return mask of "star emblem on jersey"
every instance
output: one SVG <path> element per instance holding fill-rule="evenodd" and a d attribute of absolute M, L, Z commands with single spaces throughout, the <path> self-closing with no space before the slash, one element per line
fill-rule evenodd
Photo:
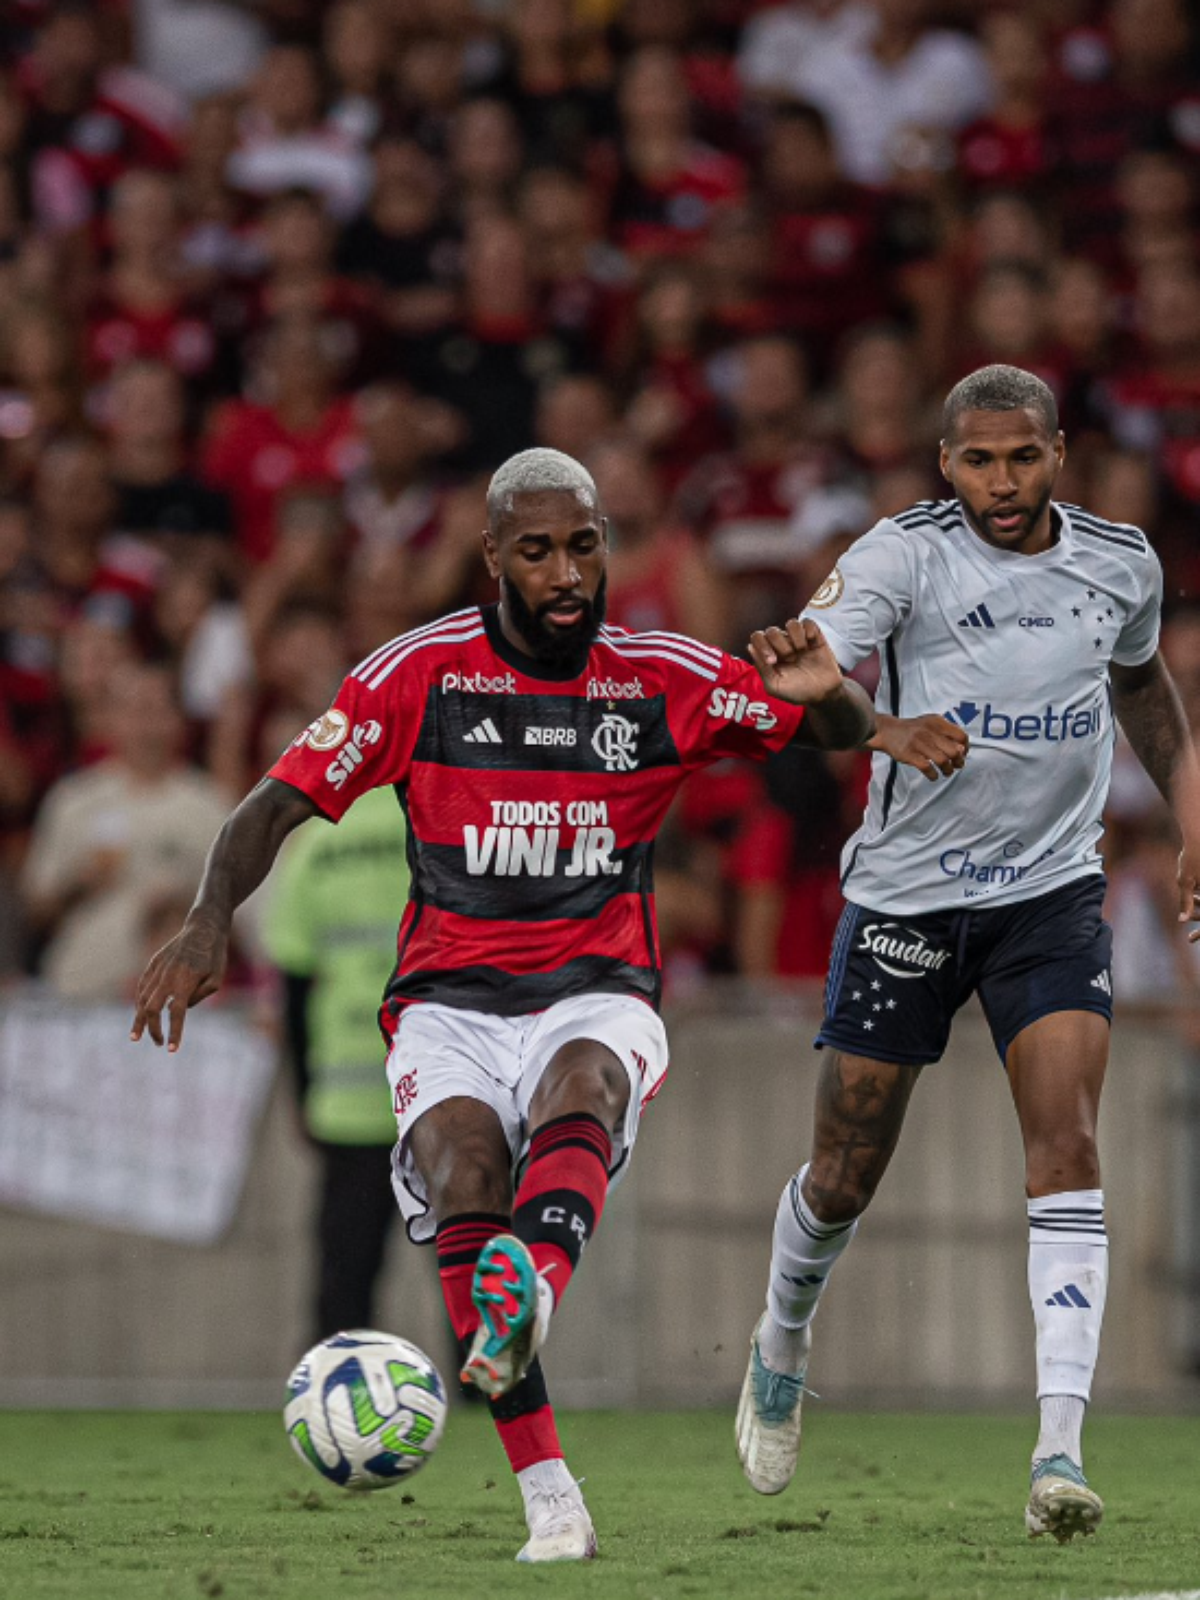
<path fill-rule="evenodd" d="M 612 713 L 604 715 L 592 736 L 592 746 L 609 772 L 633 771 L 637 765 L 637 753 L 638 725 L 625 717 Z"/>

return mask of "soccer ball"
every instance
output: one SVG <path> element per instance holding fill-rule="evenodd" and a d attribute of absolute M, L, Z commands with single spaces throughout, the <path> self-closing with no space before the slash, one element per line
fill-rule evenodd
<path fill-rule="evenodd" d="M 325 1339 L 306 1354 L 288 1379 L 284 1424 L 295 1451 L 326 1479 L 345 1488 L 371 1490 L 391 1486 L 419 1470 L 434 1452 L 443 1432 L 447 1408 L 446 1387 L 434 1363 L 417 1347 L 388 1333 L 355 1329 Z"/>

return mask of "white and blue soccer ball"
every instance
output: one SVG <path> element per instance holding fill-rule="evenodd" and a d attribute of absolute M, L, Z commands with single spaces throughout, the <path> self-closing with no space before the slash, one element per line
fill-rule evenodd
<path fill-rule="evenodd" d="M 333 1335 L 308 1351 L 289 1377 L 283 1421 L 295 1451 L 328 1481 L 350 1489 L 370 1490 L 388 1487 L 409 1477 L 427 1463 L 442 1436 L 447 1412 L 446 1387 L 434 1363 L 416 1346 L 390 1334 L 369 1330 L 354 1330 Z"/>

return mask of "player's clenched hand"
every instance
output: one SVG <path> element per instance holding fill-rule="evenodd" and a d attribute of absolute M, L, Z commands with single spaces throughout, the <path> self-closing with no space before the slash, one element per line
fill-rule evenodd
<path fill-rule="evenodd" d="M 928 714 L 913 718 L 901 718 L 880 714 L 876 731 L 868 747 L 881 750 L 900 763 L 915 767 L 930 781 L 936 781 L 939 776 L 949 777 L 964 765 L 970 741 L 964 729 L 939 714 Z"/>
<path fill-rule="evenodd" d="M 810 620 L 792 619 L 783 628 L 773 627 L 752 633 L 749 643 L 749 653 L 768 692 L 777 697 L 795 704 L 815 705 L 841 690 L 844 680 L 836 659 L 819 627 Z"/>
<path fill-rule="evenodd" d="M 174 1053 L 180 1046 L 186 1010 L 216 992 L 223 978 L 227 959 L 228 933 L 211 921 L 189 918 L 179 934 L 154 955 L 141 977 L 136 994 L 136 1008 L 130 1038 L 139 1041 L 147 1028 L 154 1043 L 160 1046 L 164 1043 L 162 1012 L 165 1007 L 169 1019 L 167 1048 Z"/>
<path fill-rule="evenodd" d="M 1179 918 L 1180 923 L 1200 922 L 1200 842 L 1189 842 L 1185 841 L 1178 863 L 1178 881 L 1180 901 Z M 1194 929 L 1187 934 L 1189 942 L 1200 940 L 1200 929 Z"/>

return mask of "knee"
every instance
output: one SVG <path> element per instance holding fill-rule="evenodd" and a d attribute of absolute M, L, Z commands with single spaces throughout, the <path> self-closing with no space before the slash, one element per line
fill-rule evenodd
<path fill-rule="evenodd" d="M 1057 1193 L 1100 1187 L 1100 1166 L 1095 1137 L 1089 1130 L 1061 1129 L 1029 1143 L 1026 1153 L 1026 1184 L 1028 1197 L 1035 1198 Z"/>
<path fill-rule="evenodd" d="M 413 1152 L 433 1210 L 439 1219 L 474 1212 L 508 1216 L 511 1209 L 511 1174 L 508 1164 L 498 1157 L 494 1139 L 479 1135 L 467 1134 L 422 1156 Z"/>
<path fill-rule="evenodd" d="M 609 1050 L 587 1045 L 578 1051 L 569 1045 L 551 1064 L 535 1092 L 530 1109 L 530 1124 L 535 1127 L 558 1117 L 572 1115 L 592 1115 L 611 1131 L 618 1126 L 628 1105 L 630 1090 L 629 1078 L 618 1060 Z"/>

